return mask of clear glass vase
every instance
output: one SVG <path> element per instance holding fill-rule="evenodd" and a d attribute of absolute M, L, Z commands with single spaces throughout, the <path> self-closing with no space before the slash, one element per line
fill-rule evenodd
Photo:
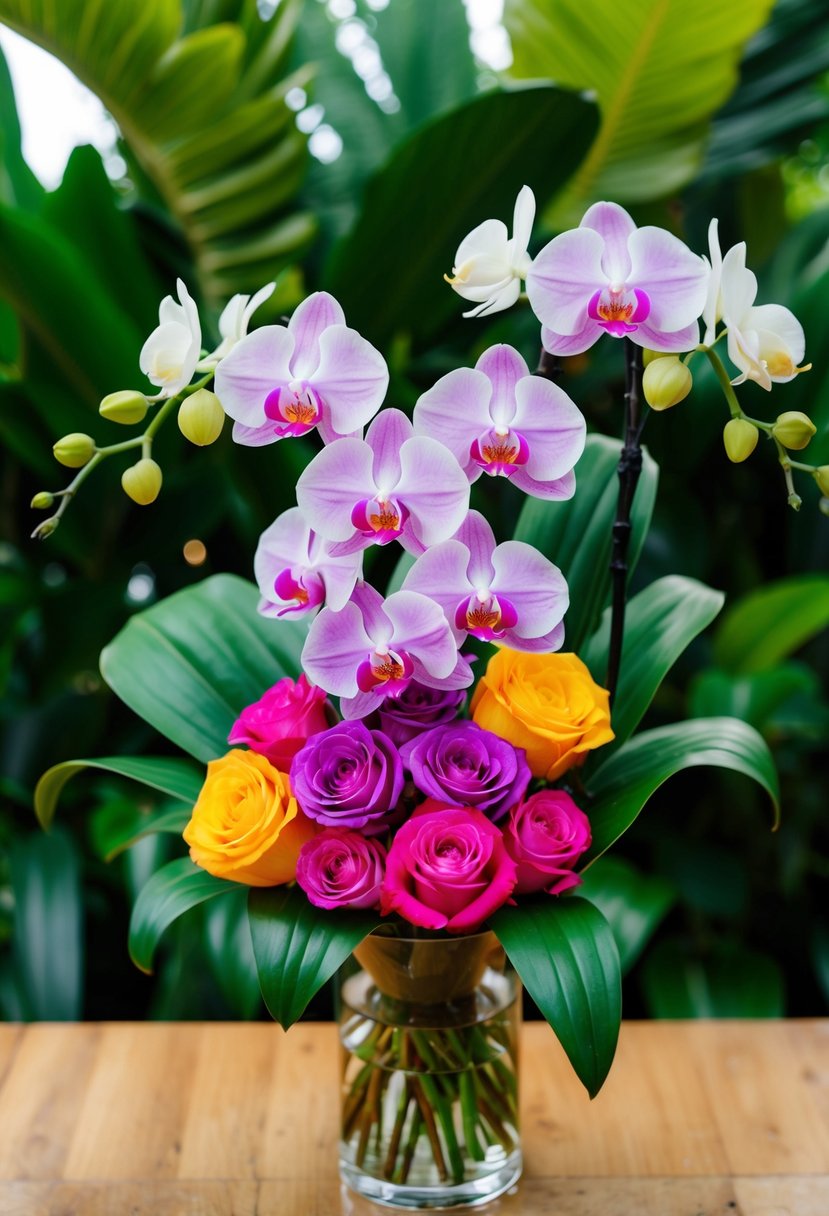
<path fill-rule="evenodd" d="M 522 1164 L 518 1123 L 518 1041 L 521 1016 L 520 986 L 495 936 L 489 932 L 463 937 L 399 937 L 380 929 L 355 950 L 356 964 L 341 974 L 339 1023 L 342 1071 L 341 1176 L 349 1187 L 374 1202 L 410 1210 L 482 1204 L 506 1191 L 519 1177 Z"/>

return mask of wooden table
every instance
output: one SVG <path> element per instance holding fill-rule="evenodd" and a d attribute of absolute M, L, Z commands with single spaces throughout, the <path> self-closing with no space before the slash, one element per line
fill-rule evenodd
<path fill-rule="evenodd" d="M 336 1174 L 337 1044 L 331 1025 L 298 1025 L 286 1035 L 273 1025 L 141 1024 L 0 1026 L 0 1214 L 6 1216 L 356 1216 L 381 1211 L 342 1192 Z M 497 1216 L 829 1216 L 829 1021 L 800 1022 L 628 1023 L 623 1028 L 617 1062 L 603 1091 L 592 1105 L 576 1083 L 550 1030 L 541 1023 L 525 1027 L 522 1095 L 526 1173 L 518 1191 L 482 1210 Z"/>

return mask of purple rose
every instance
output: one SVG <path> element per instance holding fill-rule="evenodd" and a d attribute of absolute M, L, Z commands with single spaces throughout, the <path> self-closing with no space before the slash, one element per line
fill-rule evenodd
<path fill-rule="evenodd" d="M 509 742 L 468 720 L 437 727 L 417 737 L 402 747 L 400 754 L 417 787 L 428 796 L 453 805 L 473 807 L 485 812 L 492 821 L 500 818 L 524 796 L 531 777 L 524 751 L 516 748 Z"/>
<path fill-rule="evenodd" d="M 306 843 L 300 851 L 296 871 L 297 882 L 314 905 L 328 910 L 345 907 L 370 908 L 377 906 L 385 870 L 386 850 L 379 841 L 368 839 L 358 832 L 342 828 L 328 828 Z"/>
<path fill-rule="evenodd" d="M 426 730 L 456 720 L 466 697 L 466 689 L 439 689 L 427 687 L 413 680 L 398 698 L 385 698 L 379 709 L 379 720 L 382 730 L 399 746 L 414 738 Z"/>
<path fill-rule="evenodd" d="M 362 829 L 368 834 L 380 833 L 386 825 L 384 819 L 395 807 L 404 786 L 403 766 L 396 747 L 382 731 L 368 729 L 361 721 L 346 721 L 313 736 L 293 759 L 290 774 L 291 786 L 301 808 L 307 816 L 326 826 Z"/>
<path fill-rule="evenodd" d="M 574 866 L 591 844 L 591 831 L 588 817 L 565 791 L 549 789 L 538 792 L 513 809 L 504 831 L 505 846 L 518 866 L 517 895 L 543 890 L 551 894 L 559 894 L 580 884 L 582 879 L 572 871 Z"/>

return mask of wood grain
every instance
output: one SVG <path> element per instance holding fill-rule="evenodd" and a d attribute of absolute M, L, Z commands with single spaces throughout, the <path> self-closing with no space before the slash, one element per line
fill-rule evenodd
<path fill-rule="evenodd" d="M 273 1025 L 145 1024 L 0 1026 L 0 1216 L 378 1216 L 380 1211 L 342 1190 L 336 1175 L 337 1045 L 333 1026 L 301 1024 L 286 1034 Z M 802 1022 L 632 1023 L 624 1025 L 617 1060 L 606 1087 L 592 1104 L 578 1085 L 551 1030 L 539 1023 L 526 1026 L 522 1043 L 523 1116 L 527 1174 L 516 1192 L 481 1210 L 490 1216 L 829 1216 L 829 1021 Z"/>

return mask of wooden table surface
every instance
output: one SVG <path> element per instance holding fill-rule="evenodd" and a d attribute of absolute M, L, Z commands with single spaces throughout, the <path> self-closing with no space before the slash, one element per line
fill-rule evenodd
<path fill-rule="evenodd" d="M 337 1043 L 333 1025 L 299 1025 L 286 1034 L 271 1024 L 133 1024 L 0 1026 L 0 1213 L 5 1216 L 359 1216 L 382 1211 L 341 1191 L 336 1171 Z M 524 1028 L 522 1093 L 525 1176 L 517 1191 L 479 1211 L 496 1216 L 829 1216 L 829 1020 L 793 1022 L 625 1023 L 616 1062 L 603 1092 L 591 1104 L 575 1080 L 551 1031 L 538 1022 Z"/>

